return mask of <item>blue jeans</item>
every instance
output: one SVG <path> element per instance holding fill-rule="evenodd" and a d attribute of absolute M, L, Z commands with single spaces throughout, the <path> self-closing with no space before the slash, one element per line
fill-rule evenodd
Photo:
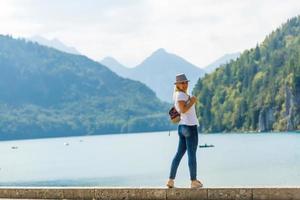
<path fill-rule="evenodd" d="M 188 155 L 188 162 L 190 174 L 190 179 L 192 180 L 196 180 L 197 178 L 197 170 L 196 153 L 198 145 L 198 135 L 197 126 L 179 125 L 178 128 L 179 142 L 177 152 L 172 162 L 170 174 L 169 178 L 171 179 L 175 179 L 176 173 L 180 162 L 186 151 L 187 149 Z"/>

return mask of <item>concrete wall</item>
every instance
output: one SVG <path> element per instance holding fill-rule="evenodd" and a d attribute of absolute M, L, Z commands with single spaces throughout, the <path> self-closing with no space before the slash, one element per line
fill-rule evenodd
<path fill-rule="evenodd" d="M 0 190 L 0 198 L 25 199 L 88 199 L 111 200 L 235 200 L 288 200 L 300 200 L 300 188 L 213 188 L 193 189 L 181 188 L 173 189 L 151 188 L 65 188 L 2 188 Z"/>

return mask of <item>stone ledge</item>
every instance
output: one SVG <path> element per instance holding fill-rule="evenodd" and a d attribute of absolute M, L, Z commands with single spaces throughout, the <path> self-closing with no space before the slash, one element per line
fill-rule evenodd
<path fill-rule="evenodd" d="M 42 187 L 33 188 L 27 187 L 22 188 L 8 187 L 0 187 L 0 198 L 23 199 L 86 199 L 109 200 L 288 200 L 300 200 L 300 187 L 290 187 L 284 188 L 280 187 L 276 188 L 206 188 L 199 189 L 179 188 L 174 189 L 156 188 L 109 188 L 87 187 L 48 187 L 50 188 Z"/>

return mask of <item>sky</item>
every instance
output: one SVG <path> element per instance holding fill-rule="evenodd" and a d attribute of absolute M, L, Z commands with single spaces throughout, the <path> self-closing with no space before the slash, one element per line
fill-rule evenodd
<path fill-rule="evenodd" d="M 11 35 L 16 38 L 26 38 L 38 35 L 50 39 L 57 38 L 68 46 L 74 47 L 80 52 L 88 57 L 98 61 L 107 56 L 112 56 L 126 66 L 131 67 L 136 66 L 157 49 L 164 48 L 168 52 L 176 54 L 184 58 L 190 62 L 200 67 L 204 67 L 225 54 L 240 52 L 253 47 L 262 42 L 264 38 L 288 19 L 300 15 L 300 0 L 294 0 L 161 0 L 0 0 L 0 34 Z"/>

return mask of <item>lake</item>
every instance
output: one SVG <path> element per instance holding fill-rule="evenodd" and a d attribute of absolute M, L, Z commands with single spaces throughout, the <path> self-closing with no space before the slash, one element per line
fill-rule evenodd
<path fill-rule="evenodd" d="M 164 187 L 169 174 L 170 165 L 177 148 L 178 137 L 176 131 L 172 131 L 169 136 L 169 132 L 164 132 L 94 136 L 8 141 L 0 141 L 0 186 L 63 186 L 144 187 Z M 213 148 L 198 148 L 197 154 L 198 164 L 197 172 L 205 187 L 272 186 L 300 186 L 300 134 L 294 133 L 269 133 L 259 134 L 255 133 L 243 134 L 199 134 L 199 144 L 214 144 Z M 190 187 L 189 174 L 186 154 L 180 163 L 176 179 L 176 185 L 180 187 Z"/>

